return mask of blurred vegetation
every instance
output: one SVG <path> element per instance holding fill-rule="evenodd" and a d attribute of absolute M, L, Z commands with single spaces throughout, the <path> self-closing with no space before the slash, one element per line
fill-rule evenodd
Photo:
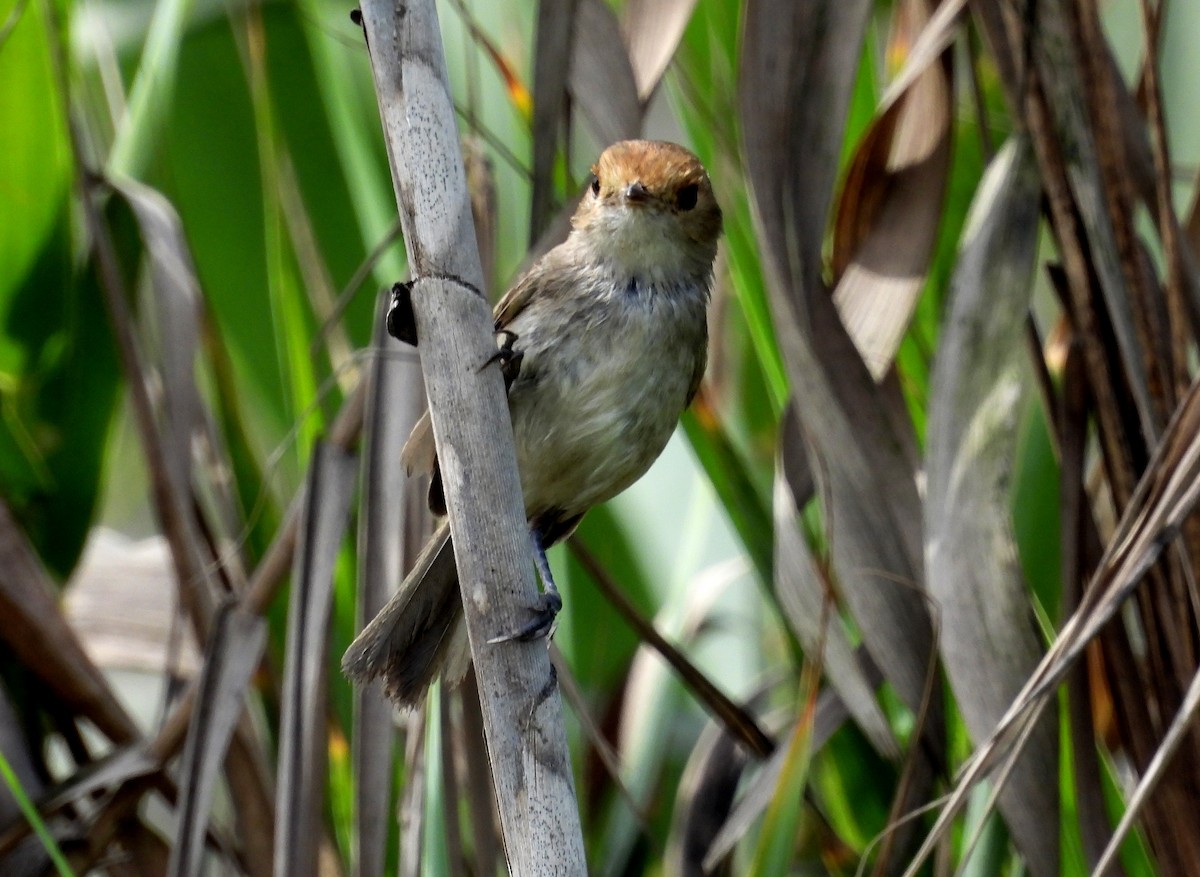
<path fill-rule="evenodd" d="M 642 482 L 586 519 L 572 543 L 551 552 L 567 602 L 555 640 L 590 868 L 597 874 L 1091 874 L 1111 841 L 1125 875 L 1190 875 L 1200 860 L 1200 738 L 1191 723 L 1200 696 L 1193 385 L 1200 324 L 1200 220 L 1192 206 L 1200 128 L 1190 107 L 1200 6 L 1151 0 L 1002 2 L 689 0 L 446 0 L 438 4 L 492 296 L 557 238 L 596 155 L 614 137 L 644 136 L 688 143 L 709 167 L 727 222 L 713 303 L 711 371 L 675 442 Z M 366 46 L 346 3 L 188 0 L 0 0 L 0 766 L 0 872 L 271 875 L 302 840 L 319 851 L 289 874 L 492 874 L 504 868 L 472 688 L 436 692 L 422 714 L 393 717 L 374 693 L 352 693 L 336 664 L 363 620 L 357 594 L 395 578 L 429 529 L 420 483 L 393 490 L 386 519 L 361 497 L 366 485 L 398 485 L 399 451 L 370 455 L 371 440 L 414 420 L 422 400 L 416 356 L 381 333 L 382 292 L 406 272 Z M 110 556 L 105 583 L 119 637 L 152 586 L 174 609 L 167 654 L 133 689 L 58 595 L 81 586 L 84 551 L 107 530 L 162 539 L 156 576 L 134 575 L 132 553 Z M 605 594 L 612 587 L 774 739 L 772 756 L 752 755 Z M 537 63 L 557 33 L 569 48 L 562 63 Z"/>

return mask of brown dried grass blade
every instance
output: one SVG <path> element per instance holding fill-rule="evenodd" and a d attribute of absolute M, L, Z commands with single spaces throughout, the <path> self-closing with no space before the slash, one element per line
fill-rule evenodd
<path fill-rule="evenodd" d="M 1060 513 L 1062 540 L 1062 613 L 1067 616 L 1076 609 L 1085 583 L 1085 568 L 1101 552 L 1084 484 L 1088 426 L 1086 381 L 1082 353 L 1077 342 L 1069 343 L 1062 380 L 1061 403 L 1056 405 L 1060 454 Z M 1103 796 L 1102 769 L 1096 743 L 1093 682 L 1086 661 L 1071 670 L 1067 680 L 1067 703 L 1075 784 L 1075 799 L 1085 861 L 1091 866 L 1098 862 L 1112 832 Z M 1041 344 L 1033 343 L 1033 356 L 1043 357 Z"/>
<path fill-rule="evenodd" d="M 152 294 L 143 306 L 141 336 L 148 341 L 144 364 L 155 369 L 162 385 L 158 403 L 161 456 L 175 500 L 191 505 L 173 514 L 179 521 L 163 527 L 175 554 L 191 553 L 187 563 L 190 581 L 184 581 L 181 597 L 192 613 L 199 635 L 206 635 L 208 607 L 202 605 L 198 616 L 194 601 L 215 602 L 208 592 L 218 592 L 217 577 L 236 589 L 244 586 L 245 576 L 235 535 L 242 529 L 241 514 L 227 476 L 232 464 L 222 458 L 225 452 L 211 413 L 200 394 L 196 379 L 197 358 L 202 340 L 203 307 L 200 284 L 181 219 L 173 204 L 160 192 L 133 179 L 112 180 L 112 190 L 127 202 L 138 224 L 151 271 Z M 200 460 L 209 462 L 209 472 L 195 471 Z M 208 588 L 200 588 L 206 578 L 212 583 Z"/>
<path fill-rule="evenodd" d="M 1139 424 L 1129 424 L 1143 431 L 1149 444 L 1158 434 L 1141 350 L 1117 237 L 1110 214 L 1096 138 L 1087 101 L 1101 79 L 1121 91 L 1106 43 L 1091 61 L 1099 75 L 1090 78 L 1080 67 L 1079 58 L 1092 53 L 1090 48 L 1081 50 L 1081 39 L 1064 7 L 1058 4 L 1038 3 L 1031 6 L 1032 20 L 1009 15 L 997 4 L 978 4 L 974 8 L 1002 72 L 1010 100 L 1030 125 L 1072 296 L 1089 297 L 1096 284 L 1116 340 L 1114 364 L 1122 372 L 1137 409 Z M 1096 392 L 1109 393 L 1113 380 L 1100 374 L 1093 354 L 1088 356 Z M 1094 332 L 1091 302 L 1077 318 L 1082 331 Z M 1036 64 L 1036 78 L 1024 69 L 1029 59 Z M 1112 106 L 1118 111 L 1123 101 L 1113 97 Z M 1102 419 L 1109 405 L 1100 405 Z M 1112 432 L 1111 420 L 1104 428 Z"/>
<path fill-rule="evenodd" d="M 116 698 L 103 675 L 87 656 L 73 630 L 62 615 L 50 578 L 5 502 L 0 498 L 0 566 L 5 572 L 0 578 L 0 634 L 18 659 L 57 698 L 61 699 L 76 714 L 87 717 L 114 743 L 127 743 L 137 739 L 138 731 L 132 719 Z"/>
<path fill-rule="evenodd" d="M 236 824 L 240 842 L 239 859 L 249 877 L 271 877 L 274 871 L 273 850 L 275 816 L 274 785 L 266 750 L 249 711 L 243 710 L 235 728 L 225 765 L 225 775 L 236 812 Z"/>
<path fill-rule="evenodd" d="M 602 565 L 577 537 L 571 537 L 567 544 L 608 600 L 637 633 L 643 642 L 656 651 L 675 671 L 691 693 L 737 739 L 751 752 L 759 758 L 766 758 L 775 749 L 775 742 L 762 728 L 750 712 L 730 699 L 678 648 L 662 636 L 651 621 L 644 618 L 629 599 L 607 574 Z"/>
<path fill-rule="evenodd" d="M 188 468 L 175 456 L 179 449 L 169 449 L 158 425 L 157 414 L 148 386 L 148 370 L 137 334 L 122 267 L 107 219 L 101 209 L 101 199 L 106 193 L 100 180 L 80 163 L 78 173 L 85 183 L 82 201 L 85 224 L 93 243 L 93 253 L 122 368 L 128 383 L 136 424 L 151 478 L 152 496 L 163 534 L 169 543 L 181 598 L 200 637 L 206 637 L 211 620 L 214 588 L 204 548 L 197 531 L 189 482 L 180 479 L 180 473 Z M 77 161 L 83 153 L 76 148 Z"/>
<path fill-rule="evenodd" d="M 1171 543 L 1200 498 L 1200 380 L 1196 380 L 1182 400 L 1119 523 L 1117 531 L 1090 582 L 1080 606 L 1066 622 L 1042 660 L 993 730 L 963 767 L 953 789 L 906 875 L 915 875 L 962 808 L 970 789 L 988 774 L 1011 763 L 1044 707 L 1053 699 L 1055 689 L 1089 643 L 1120 608 L 1167 545 Z"/>
<path fill-rule="evenodd" d="M 1103 877 L 1112 870 L 1121 844 L 1133 826 L 1133 822 L 1140 814 L 1149 796 L 1153 793 L 1185 735 L 1192 729 L 1196 715 L 1200 708 L 1200 670 L 1193 677 L 1180 708 L 1150 763 L 1143 772 L 1132 795 L 1128 798 L 1125 811 L 1099 861 L 1091 872 L 1093 877 Z"/>

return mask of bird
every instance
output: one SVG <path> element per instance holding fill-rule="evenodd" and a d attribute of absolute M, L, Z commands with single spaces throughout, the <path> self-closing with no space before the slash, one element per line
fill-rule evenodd
<path fill-rule="evenodd" d="M 493 641 L 545 636 L 562 605 L 544 550 L 571 534 L 588 510 L 614 497 L 640 478 L 664 449 L 681 415 L 697 393 L 707 363 L 708 309 L 723 218 L 708 174 L 698 157 L 680 145 L 664 141 L 633 140 L 614 143 L 600 154 L 572 220 L 568 238 L 537 260 L 497 303 L 492 314 L 502 363 L 533 557 L 544 591 L 528 626 Z M 401 586 L 343 655 L 343 672 L 358 684 L 381 678 L 386 693 L 400 707 L 416 708 L 438 675 L 453 685 L 466 675 L 470 658 L 449 528 L 444 522 L 427 544 Z M 446 514 L 428 411 L 416 424 L 401 453 L 408 474 L 431 474 L 430 508 Z M 415 343 L 409 304 L 402 297 L 389 315 L 389 331 Z"/>

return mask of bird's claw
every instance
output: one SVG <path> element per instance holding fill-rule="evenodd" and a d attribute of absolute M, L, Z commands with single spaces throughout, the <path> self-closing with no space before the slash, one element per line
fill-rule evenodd
<path fill-rule="evenodd" d="M 497 334 L 503 338 L 500 346 L 492 356 L 481 366 L 480 371 L 494 363 L 499 363 L 501 372 L 505 382 L 506 393 L 520 374 L 520 368 L 525 352 L 514 348 L 514 344 L 518 337 L 516 333 L 506 329 L 500 329 Z"/>
<path fill-rule="evenodd" d="M 412 282 L 398 282 L 392 286 L 392 298 L 386 320 L 386 327 L 389 335 L 411 346 L 417 346 L 418 341 L 416 325 L 411 296 Z"/>
<path fill-rule="evenodd" d="M 545 592 L 540 594 L 537 605 L 532 608 L 532 618 L 524 625 L 512 633 L 502 635 L 489 639 L 489 645 L 512 641 L 525 642 L 550 637 L 553 632 L 557 615 L 562 608 L 562 597 L 556 592 Z"/>

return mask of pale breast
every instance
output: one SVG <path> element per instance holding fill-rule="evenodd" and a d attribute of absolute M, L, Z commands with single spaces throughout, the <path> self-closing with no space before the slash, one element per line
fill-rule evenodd
<path fill-rule="evenodd" d="M 520 374 L 510 391 L 510 409 L 527 510 L 531 516 L 553 509 L 573 516 L 616 495 L 643 474 L 665 447 L 685 406 L 696 374 L 703 369 L 706 353 L 705 290 L 694 287 L 665 294 L 632 286 L 613 295 L 584 297 L 552 308 L 529 307 L 509 326 L 519 336 L 514 346 L 524 353 Z"/>

